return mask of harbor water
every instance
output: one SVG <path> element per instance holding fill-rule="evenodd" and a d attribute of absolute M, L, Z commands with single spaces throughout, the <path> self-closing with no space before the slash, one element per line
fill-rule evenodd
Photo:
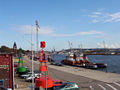
<path fill-rule="evenodd" d="M 106 72 L 119 73 L 120 75 L 120 55 L 88 55 L 87 57 L 89 61 L 95 63 L 95 62 L 98 63 L 103 63 L 107 64 L 107 68 L 101 69 L 96 69 L 98 70 Z M 54 55 L 50 56 L 53 57 L 51 58 L 55 60 L 55 63 L 61 63 L 61 60 L 65 59 L 65 55 L 57 54 L 58 55 Z"/>

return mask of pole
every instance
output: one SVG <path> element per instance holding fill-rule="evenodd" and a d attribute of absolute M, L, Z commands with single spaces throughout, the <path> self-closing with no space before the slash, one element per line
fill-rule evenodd
<path fill-rule="evenodd" d="M 33 57 L 33 27 L 32 25 L 31 34 L 31 48 L 32 60 L 32 90 L 34 90 L 34 77 L 33 79 L 34 74 L 34 70 Z"/>
<path fill-rule="evenodd" d="M 38 21 L 36 19 L 36 57 L 38 54 L 38 29 L 39 25 L 38 27 Z"/>
<path fill-rule="evenodd" d="M 12 55 L 12 62 L 13 70 L 12 74 L 13 72 L 13 78 L 12 76 L 13 79 L 13 83 L 12 81 L 13 85 L 13 90 L 15 90 L 14 85 L 14 57 Z"/>
<path fill-rule="evenodd" d="M 47 69 L 47 65 L 46 64 L 47 64 L 46 60 L 47 62 L 46 56 L 46 52 L 45 54 L 45 58 L 46 62 L 45 60 L 45 65 L 46 71 Z M 46 81 L 46 90 L 47 90 L 47 71 L 45 73 Z"/>
<path fill-rule="evenodd" d="M 45 90 L 47 90 L 47 72 L 45 71 L 45 78 L 46 86 Z M 45 65 L 45 69 L 46 69 L 46 63 Z"/>
<path fill-rule="evenodd" d="M 70 49 L 70 53 L 72 51 L 71 48 L 71 44 L 69 40 L 68 42 Z"/>
<path fill-rule="evenodd" d="M 81 53 L 83 53 L 83 45 L 81 43 Z"/>

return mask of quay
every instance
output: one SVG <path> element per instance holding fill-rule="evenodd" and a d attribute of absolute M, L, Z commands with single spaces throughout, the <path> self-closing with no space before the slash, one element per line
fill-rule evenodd
<path fill-rule="evenodd" d="M 93 70 L 81 68 L 79 67 L 66 66 L 62 66 L 50 65 L 48 62 L 48 68 L 50 77 L 52 77 L 54 79 L 58 80 L 62 80 L 64 82 L 70 81 L 71 82 L 75 82 L 79 85 L 80 89 L 81 90 L 120 90 L 120 74 L 105 72 Z M 25 66 L 28 66 L 31 70 L 32 66 L 31 68 L 31 63 L 32 61 L 27 58 L 27 57 L 24 58 L 25 62 Z M 39 63 L 38 61 L 34 61 L 34 69 L 37 70 L 39 69 Z M 22 90 L 26 90 L 27 89 L 22 89 Z M 29 86 L 25 87 L 27 88 Z"/>

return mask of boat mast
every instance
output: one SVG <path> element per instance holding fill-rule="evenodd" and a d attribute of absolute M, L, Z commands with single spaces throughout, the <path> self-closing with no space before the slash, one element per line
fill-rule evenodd
<path fill-rule="evenodd" d="M 70 48 L 70 52 L 72 52 L 72 44 L 69 40 L 68 43 Z"/>
<path fill-rule="evenodd" d="M 105 41 L 104 40 L 103 42 L 104 50 L 106 47 Z"/>
<path fill-rule="evenodd" d="M 82 51 L 83 47 L 82 49 L 82 44 L 79 44 L 78 46 L 80 50 L 80 51 L 78 52 L 83 53 L 83 49 Z"/>
<path fill-rule="evenodd" d="M 104 40 L 103 42 L 104 50 L 105 50 L 105 54 L 108 54 L 108 49 L 106 44 Z"/>

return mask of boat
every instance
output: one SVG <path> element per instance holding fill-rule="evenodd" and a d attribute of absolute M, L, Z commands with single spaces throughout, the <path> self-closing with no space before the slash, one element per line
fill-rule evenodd
<path fill-rule="evenodd" d="M 99 68 L 106 68 L 107 66 L 107 64 L 101 63 L 95 63 L 89 62 L 87 57 L 84 53 L 83 58 L 84 60 L 88 62 L 85 62 L 85 64 L 91 64 L 91 63 L 95 65 Z"/>
<path fill-rule="evenodd" d="M 107 64 L 101 63 L 94 63 L 92 64 L 97 65 L 98 68 L 106 68 L 107 66 Z"/>
<path fill-rule="evenodd" d="M 88 60 L 83 59 L 83 55 L 84 57 L 83 53 L 82 53 L 78 55 L 77 55 L 74 53 L 69 53 L 66 57 L 66 59 L 62 60 L 61 63 L 66 65 L 77 66 L 86 68 L 91 69 L 97 69 L 98 68 L 97 65 L 93 64 L 93 63 L 88 62 Z"/>
<path fill-rule="evenodd" d="M 84 66 L 82 67 L 89 69 L 98 69 L 98 66 L 92 63 L 86 63 L 82 65 Z"/>
<path fill-rule="evenodd" d="M 78 54 L 73 53 L 69 52 L 69 53 L 66 57 L 66 59 L 62 60 L 61 63 L 67 65 L 78 66 L 90 69 L 95 69 L 102 68 L 106 68 L 107 66 L 107 64 L 101 63 L 93 63 L 89 61 L 86 55 L 82 53 Z"/>

